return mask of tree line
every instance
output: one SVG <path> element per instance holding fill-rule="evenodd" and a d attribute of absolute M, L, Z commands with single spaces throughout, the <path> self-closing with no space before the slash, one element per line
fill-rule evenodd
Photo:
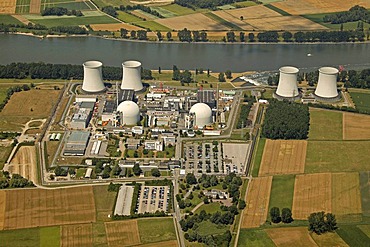
<path fill-rule="evenodd" d="M 197 8 L 208 8 L 212 10 L 216 10 L 216 7 L 219 6 L 235 3 L 244 1 L 242 0 L 175 0 L 174 3 L 179 5 L 185 7 L 195 10 Z M 262 2 L 255 0 L 251 0 L 257 3 L 261 3 Z"/>
<path fill-rule="evenodd" d="M 1 23 L 0 26 L 0 33 L 13 33 L 19 31 L 20 29 L 24 29 L 31 30 L 33 34 L 39 35 L 54 34 L 87 34 L 90 32 L 85 28 L 77 26 L 59 26 L 47 28 L 47 27 L 43 25 L 37 24 L 28 23 L 27 25 L 23 24 L 5 24 Z"/>
<path fill-rule="evenodd" d="M 18 174 L 12 174 L 12 176 L 11 177 L 8 171 L 3 171 L 3 176 L 4 177 L 0 178 L 0 189 L 13 188 L 19 188 L 30 187 L 34 187 L 34 185 L 32 181 L 30 181 Z"/>
<path fill-rule="evenodd" d="M 347 11 L 323 16 L 323 21 L 325 22 L 329 22 L 333 24 L 338 24 L 357 21 L 362 21 L 368 23 L 370 23 L 370 14 L 367 9 L 361 6 L 357 5 L 354 6 Z"/>
<path fill-rule="evenodd" d="M 45 9 L 41 11 L 41 15 L 44 16 L 49 16 L 53 15 L 60 16 L 66 15 L 70 16 L 73 15 L 78 17 L 83 16 L 82 12 L 79 10 L 68 10 L 67 8 L 59 7 L 46 7 Z"/>
<path fill-rule="evenodd" d="M 149 7 L 142 5 L 130 5 L 124 6 L 126 5 L 121 5 L 118 7 L 114 7 L 110 5 L 108 6 L 104 6 L 101 10 L 105 13 L 109 15 L 117 18 L 118 16 L 117 10 L 124 11 L 128 13 L 129 13 L 134 10 L 141 10 L 152 15 L 156 16 L 160 18 L 164 18 L 163 17 L 160 13 L 155 10 L 154 10 Z M 145 18 L 137 17 L 143 19 L 144 21 L 146 20 Z"/>

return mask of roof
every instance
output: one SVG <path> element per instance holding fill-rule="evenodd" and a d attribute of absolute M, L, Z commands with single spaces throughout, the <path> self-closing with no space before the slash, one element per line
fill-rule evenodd
<path fill-rule="evenodd" d="M 69 136 L 68 140 L 69 144 L 71 142 L 78 143 L 83 142 L 81 143 L 86 143 L 89 138 L 90 134 L 90 132 L 88 131 L 72 131 L 70 136 Z"/>
<path fill-rule="evenodd" d="M 124 101 L 128 101 L 126 100 L 132 101 L 134 98 L 134 92 L 135 94 L 134 90 L 127 89 L 123 89 L 122 91 L 121 89 L 118 95 L 118 99 L 119 103 L 123 102 Z"/>
<path fill-rule="evenodd" d="M 201 90 L 197 92 L 197 96 L 198 102 L 203 103 L 212 103 L 212 105 L 215 101 L 215 96 L 214 98 L 215 91 L 211 90 Z"/>
<path fill-rule="evenodd" d="M 212 116 L 212 111 L 210 107 L 207 104 L 203 103 L 198 103 L 194 105 L 193 105 L 190 110 L 189 113 L 196 113 L 194 114 L 201 116 L 199 117 L 204 117 L 204 118 Z"/>
<path fill-rule="evenodd" d="M 106 101 L 105 103 L 103 112 L 112 113 L 115 111 L 116 107 L 117 106 L 115 101 Z"/>
<path fill-rule="evenodd" d="M 81 102 L 79 105 L 80 108 L 84 108 L 92 110 L 94 108 L 95 104 L 94 102 Z"/>
<path fill-rule="evenodd" d="M 140 110 L 138 106 L 135 102 L 131 101 L 125 101 L 121 103 L 120 103 L 117 108 L 117 111 L 122 112 L 125 117 L 134 116 L 136 116 L 140 114 Z"/>

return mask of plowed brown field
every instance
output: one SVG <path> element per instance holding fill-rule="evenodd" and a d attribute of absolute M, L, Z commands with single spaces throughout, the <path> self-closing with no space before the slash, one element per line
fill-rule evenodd
<path fill-rule="evenodd" d="M 348 140 L 353 140 L 370 139 L 370 116 L 366 115 L 349 113 L 343 113 L 343 139 Z"/>
<path fill-rule="evenodd" d="M 89 247 L 93 245 L 92 232 L 92 224 L 80 224 L 76 225 L 66 225 L 61 227 L 61 247 Z"/>
<path fill-rule="evenodd" d="M 30 3 L 30 9 L 29 13 L 32 14 L 38 14 L 40 13 L 41 5 L 41 0 L 31 0 Z"/>
<path fill-rule="evenodd" d="M 305 18 L 300 16 L 277 16 L 279 17 L 274 17 L 255 19 L 246 20 L 246 22 L 256 30 L 277 30 L 275 31 L 282 30 L 296 31 L 317 30 L 324 30 L 329 29 L 321 25 Z"/>
<path fill-rule="evenodd" d="M 105 223 L 105 226 L 107 235 L 108 245 L 111 247 L 130 246 L 134 245 L 138 245 L 141 243 L 139 233 L 138 227 L 137 220 L 125 220 L 127 221 L 113 222 L 109 222 Z"/>

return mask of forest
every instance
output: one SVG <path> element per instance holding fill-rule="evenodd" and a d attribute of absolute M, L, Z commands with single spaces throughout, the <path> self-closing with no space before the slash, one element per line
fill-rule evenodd
<path fill-rule="evenodd" d="M 197 8 L 208 8 L 214 10 L 215 10 L 217 6 L 220 6 L 234 3 L 238 2 L 242 2 L 244 0 L 175 0 L 175 4 L 181 5 L 181 6 L 190 8 L 194 10 Z M 255 1 L 255 2 L 260 3 L 259 1 Z"/>
<path fill-rule="evenodd" d="M 323 18 L 324 22 L 329 22 L 333 24 L 338 24 L 350 22 L 359 21 L 370 23 L 370 12 L 365 8 L 361 6 L 357 5 L 345 12 L 338 13 L 327 15 L 326 14 Z"/>

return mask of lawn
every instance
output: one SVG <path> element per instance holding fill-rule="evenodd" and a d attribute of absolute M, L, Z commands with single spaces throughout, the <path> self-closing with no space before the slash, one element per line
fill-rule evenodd
<path fill-rule="evenodd" d="M 283 208 L 287 208 L 292 209 L 292 206 L 294 190 L 295 175 L 284 175 L 280 176 L 273 176 L 272 187 L 270 196 L 269 209 L 273 207 L 278 207 L 281 211 Z"/>
<path fill-rule="evenodd" d="M 369 246 L 370 240 L 370 238 L 362 231 L 356 226 L 354 225 L 339 225 L 339 227 L 337 230 L 338 235 L 349 245 L 352 246 Z"/>
<path fill-rule="evenodd" d="M 10 15 L 0 15 L 0 23 L 7 24 L 23 24 L 20 21 Z"/>
<path fill-rule="evenodd" d="M 214 224 L 209 221 L 204 221 L 200 223 L 199 222 L 199 226 L 196 231 L 201 235 L 216 235 L 225 233 L 226 229 L 227 231 L 229 227 L 225 225 L 218 225 Z"/>
<path fill-rule="evenodd" d="M 83 178 L 85 174 L 87 169 L 85 168 L 80 168 L 78 169 L 77 170 L 76 175 L 76 179 L 78 179 Z"/>
<path fill-rule="evenodd" d="M 305 173 L 331 172 L 352 171 L 365 171 L 369 169 L 369 161 L 370 155 L 369 151 L 370 143 L 369 141 L 309 141 L 308 143 L 306 160 L 305 165 Z"/>
<path fill-rule="evenodd" d="M 350 94 L 354 103 L 355 103 L 356 108 L 362 112 L 366 112 L 370 113 L 370 93 L 366 93 L 350 92 Z"/>
<path fill-rule="evenodd" d="M 169 218 L 162 218 L 142 219 L 138 219 L 138 226 L 140 235 L 141 243 L 152 243 L 165 241 L 170 240 L 176 240 L 176 234 L 174 226 L 173 218 Z"/>
<path fill-rule="evenodd" d="M 108 187 L 109 186 L 105 185 L 94 186 L 93 188 L 94 196 L 96 211 L 97 221 L 110 221 L 110 218 L 108 218 L 108 214 L 112 214 L 117 194 L 117 192 L 108 192 Z"/>
<path fill-rule="evenodd" d="M 220 208 L 220 203 L 216 202 L 211 202 L 213 203 L 205 204 L 204 204 L 198 208 L 195 212 L 197 214 L 198 214 L 203 210 L 205 210 L 207 213 L 212 214 L 222 210 Z"/>
<path fill-rule="evenodd" d="M 342 123 L 343 117 L 343 113 L 341 112 L 325 110 L 310 109 L 310 120 L 309 139 L 316 140 L 342 140 L 343 136 L 343 127 Z"/>
<path fill-rule="evenodd" d="M 236 246 L 245 247 L 243 246 L 263 247 L 274 247 L 275 245 L 264 230 L 260 229 L 240 229 L 238 245 Z"/>
<path fill-rule="evenodd" d="M 105 16 L 89 16 L 85 17 L 71 17 L 61 18 L 61 17 L 53 19 L 34 19 L 30 21 L 37 23 L 38 24 L 44 25 L 48 27 L 61 26 L 70 26 L 83 25 L 96 24 L 100 24 L 117 23 L 117 21 L 109 17 Z"/>
<path fill-rule="evenodd" d="M 56 227 L 52 227 L 40 228 L 40 247 L 59 246 L 60 246 L 60 227 L 58 226 L 54 226 Z"/>
<path fill-rule="evenodd" d="M 252 175 L 253 177 L 257 177 L 259 172 L 259 169 L 260 167 L 263 154 L 263 152 L 266 140 L 265 138 L 260 138 L 258 142 L 256 151 L 254 153 L 254 157 L 253 166 Z"/>
<path fill-rule="evenodd" d="M 60 226 L 50 227 L 34 228 L 22 229 L 14 230 L 0 231 L 0 247 L 10 247 L 8 246 L 17 247 L 22 247 L 26 246 L 31 247 L 41 247 L 56 246 L 60 246 Z"/>

